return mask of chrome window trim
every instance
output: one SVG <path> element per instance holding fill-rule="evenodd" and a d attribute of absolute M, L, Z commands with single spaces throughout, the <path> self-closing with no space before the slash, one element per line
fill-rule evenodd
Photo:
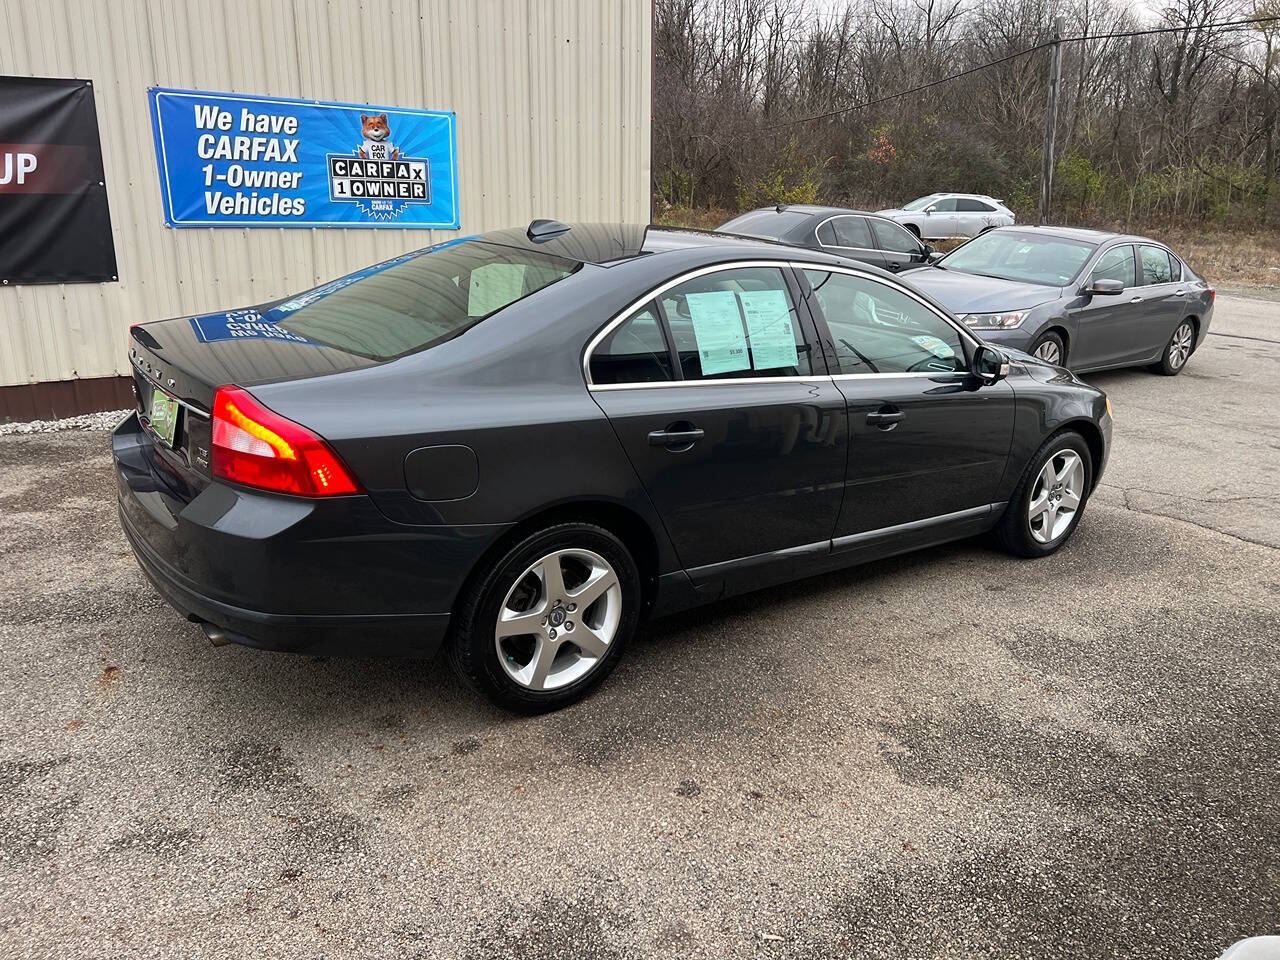
<path fill-rule="evenodd" d="M 831 375 L 830 379 L 835 381 L 880 378 L 925 378 L 936 379 L 940 377 L 955 376 L 973 376 L 966 370 L 938 370 L 930 372 L 908 371 L 899 372 L 891 371 L 872 373 L 841 374 Z"/>
<path fill-rule="evenodd" d="M 792 262 L 791 266 L 797 270 L 812 269 L 822 269 L 828 272 L 842 273 L 857 277 L 888 287 L 906 295 L 920 304 L 955 330 L 960 333 L 962 341 L 967 342 L 974 350 L 983 345 L 981 341 L 970 332 L 964 328 L 961 322 L 938 309 L 906 286 L 841 265 L 807 264 Z M 880 374 L 859 374 L 856 376 L 889 376 L 893 373 Z"/>
<path fill-rule="evenodd" d="M 984 344 L 958 322 L 903 285 L 844 265 L 794 260 L 749 260 L 718 264 L 692 269 L 664 282 L 628 304 L 601 328 L 588 342 L 583 354 L 582 367 L 585 383 L 590 392 L 674 387 L 818 382 L 871 377 L 938 377 L 967 371 L 942 371 L 804 375 L 779 377 L 753 377 L 710 379 L 680 379 L 639 383 L 593 384 L 590 373 L 590 362 L 594 349 L 615 329 L 666 291 L 688 280 L 710 274 L 738 269 L 763 267 L 776 269 L 815 270 L 846 274 L 891 288 L 913 299 L 959 333 L 961 340 L 975 350 Z"/>
<path fill-rule="evenodd" d="M 876 247 L 858 247 L 835 244 L 825 244 L 818 235 L 818 231 L 825 225 L 835 219 L 855 217 L 862 219 L 866 226 L 869 238 L 874 241 L 874 236 L 867 215 L 850 213 L 837 213 L 829 216 L 820 222 L 813 230 L 818 243 L 823 249 L 855 250 L 869 252 L 882 252 Z"/>
<path fill-rule="evenodd" d="M 623 323 L 650 301 L 656 299 L 669 289 L 691 279 L 710 274 L 732 270 L 764 267 L 782 271 L 793 264 L 783 260 L 745 260 L 728 263 L 715 264 L 690 270 L 662 283 L 625 307 L 602 327 L 588 342 L 583 354 L 582 368 L 586 386 L 590 390 L 681 385 L 695 383 L 729 383 L 730 379 L 714 380 L 702 380 L 676 379 L 651 383 L 594 384 L 590 372 L 590 362 L 593 351 L 608 334 Z M 795 382 L 806 378 L 802 376 L 790 377 L 748 378 L 732 378 L 732 380 L 755 383 L 766 382 L 771 380 Z M 810 375 L 808 379 L 825 379 L 827 374 L 816 376 Z M 819 348 L 819 344 L 812 344 L 810 348 Z M 786 291 L 790 300 L 790 288 Z"/>
<path fill-rule="evenodd" d="M 659 381 L 632 383 L 589 385 L 589 389 L 593 392 L 639 389 L 702 387 L 725 385 L 736 386 L 762 384 L 781 384 L 785 383 L 806 385 L 827 382 L 832 379 L 830 374 L 813 376 L 753 377 Z"/>

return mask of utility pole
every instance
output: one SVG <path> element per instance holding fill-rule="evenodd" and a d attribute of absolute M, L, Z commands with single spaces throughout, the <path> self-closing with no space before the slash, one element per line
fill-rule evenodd
<path fill-rule="evenodd" d="M 1058 101 L 1062 70 L 1062 39 L 1065 28 L 1065 19 L 1061 16 L 1056 16 L 1054 22 L 1053 40 L 1051 48 L 1049 81 L 1045 123 L 1045 133 L 1043 151 L 1043 166 L 1038 221 L 1039 226 L 1047 222 L 1052 193 Z"/>

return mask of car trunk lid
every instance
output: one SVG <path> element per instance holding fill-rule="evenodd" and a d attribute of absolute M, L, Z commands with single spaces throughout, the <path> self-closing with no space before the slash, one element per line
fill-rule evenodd
<path fill-rule="evenodd" d="M 244 386 L 337 373 L 372 365 L 376 361 L 317 343 L 277 325 L 272 319 L 275 304 L 133 325 L 130 332 L 129 355 L 138 417 L 154 443 L 149 455 L 153 472 L 182 502 L 189 502 L 210 480 L 211 409 L 216 388 L 230 383 Z M 172 431 L 166 430 L 164 410 L 173 410 Z"/>

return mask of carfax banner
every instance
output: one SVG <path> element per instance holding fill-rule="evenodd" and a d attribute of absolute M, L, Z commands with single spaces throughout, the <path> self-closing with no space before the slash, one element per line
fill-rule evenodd
<path fill-rule="evenodd" d="M 117 270 L 92 83 L 86 80 L 0 76 L 0 284 L 19 284 L 115 281 Z"/>
<path fill-rule="evenodd" d="M 157 88 L 150 89 L 150 105 L 166 222 L 173 227 L 380 227 L 455 229 L 459 228 L 455 114 L 446 112 Z"/>

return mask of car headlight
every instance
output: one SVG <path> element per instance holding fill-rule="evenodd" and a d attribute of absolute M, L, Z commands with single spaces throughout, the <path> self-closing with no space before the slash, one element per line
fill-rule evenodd
<path fill-rule="evenodd" d="M 1030 312 L 1029 310 L 992 313 L 979 313 L 963 315 L 959 318 L 970 328 L 977 330 L 1000 330 L 1014 328 L 1020 326 Z"/>

